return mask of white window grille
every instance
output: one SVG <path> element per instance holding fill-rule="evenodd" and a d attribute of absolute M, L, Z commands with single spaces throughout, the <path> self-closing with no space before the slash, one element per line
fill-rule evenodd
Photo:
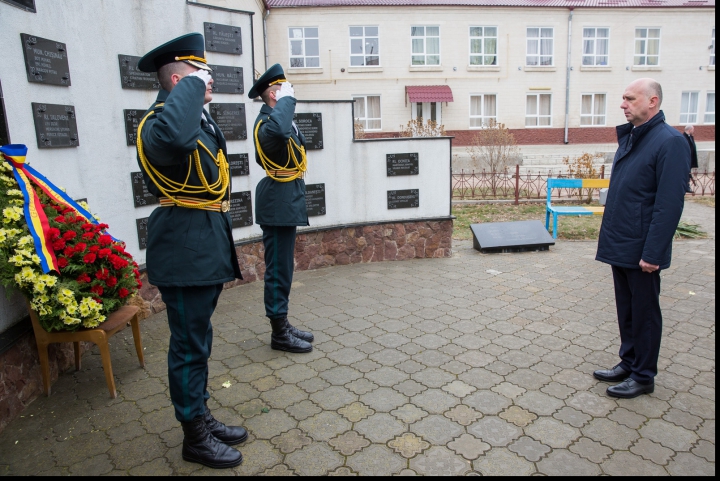
<path fill-rule="evenodd" d="M 527 27 L 527 45 L 526 66 L 554 66 L 553 56 L 554 46 L 554 28 Z"/>
<path fill-rule="evenodd" d="M 416 66 L 425 66 L 440 65 L 440 26 L 413 26 L 411 29 L 411 50 L 412 54 L 411 59 L 411 65 Z"/>
<path fill-rule="evenodd" d="M 609 37 L 610 29 L 605 27 L 588 27 L 583 29 L 583 49 L 582 64 L 585 66 L 605 66 L 609 65 Z"/>
<path fill-rule="evenodd" d="M 471 94 L 470 99 L 470 128 L 481 128 L 497 121 L 497 94 Z"/>
<path fill-rule="evenodd" d="M 526 127 L 548 127 L 552 126 L 552 94 L 527 94 L 526 103 Z"/>
<path fill-rule="evenodd" d="M 698 114 L 699 92 L 682 92 L 680 115 L 680 124 L 693 124 L 697 122 Z"/>
<path fill-rule="evenodd" d="M 660 28 L 635 28 L 635 46 L 634 65 L 639 66 L 658 66 L 660 53 Z"/>
<path fill-rule="evenodd" d="M 476 66 L 485 65 L 497 65 L 498 31 L 498 27 L 482 26 L 471 26 L 469 29 L 470 53 L 470 65 Z"/>
<path fill-rule="evenodd" d="M 602 126 L 606 125 L 606 94 L 582 94 L 581 119 L 581 126 Z"/>
<path fill-rule="evenodd" d="M 381 119 L 380 95 L 353 95 L 354 105 L 354 114 L 356 121 L 361 123 L 365 131 L 382 130 Z"/>
<path fill-rule="evenodd" d="M 713 91 L 707 93 L 706 101 L 706 105 L 704 117 L 704 123 L 709 124 L 715 124 L 715 92 Z"/>
<path fill-rule="evenodd" d="M 289 27 L 289 41 L 290 63 L 290 68 L 307 68 L 320 67 L 319 46 L 319 29 L 316 27 Z"/>
<path fill-rule="evenodd" d="M 380 66 L 379 45 L 379 28 L 376 26 L 352 26 L 349 28 L 350 38 L 350 66 Z"/>

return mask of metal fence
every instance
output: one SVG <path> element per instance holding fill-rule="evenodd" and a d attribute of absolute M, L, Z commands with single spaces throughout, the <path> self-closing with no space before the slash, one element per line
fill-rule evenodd
<path fill-rule="evenodd" d="M 521 174 L 519 164 L 513 171 L 495 172 L 463 172 L 452 175 L 452 200 L 514 200 L 517 205 L 520 200 L 544 200 L 547 196 L 547 178 L 576 178 L 566 172 L 552 170 L 542 173 L 528 172 Z M 715 172 L 693 173 L 693 180 L 690 184 L 693 190 L 691 195 L 708 196 L 715 196 Z M 552 189 L 552 199 L 578 199 L 581 195 L 586 199 L 590 195 L 594 198 L 598 197 L 599 189 L 583 189 L 583 193 L 577 189 Z M 610 174 L 606 176 L 603 165 L 597 178 L 610 178 Z"/>

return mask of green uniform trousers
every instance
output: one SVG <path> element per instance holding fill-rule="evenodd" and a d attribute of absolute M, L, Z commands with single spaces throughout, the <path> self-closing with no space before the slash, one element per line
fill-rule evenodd
<path fill-rule="evenodd" d="M 283 318 L 287 316 L 290 291 L 294 272 L 294 252 L 296 236 L 296 226 L 261 226 L 263 233 L 263 242 L 265 249 L 265 264 L 266 268 L 264 278 L 265 283 L 264 290 L 264 297 L 266 316 L 271 319 Z"/>

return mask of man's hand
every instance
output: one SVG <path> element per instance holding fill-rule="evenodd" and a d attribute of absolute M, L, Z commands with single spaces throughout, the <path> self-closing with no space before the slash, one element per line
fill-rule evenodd
<path fill-rule="evenodd" d="M 651 273 L 657 271 L 660 267 L 659 265 L 655 265 L 651 264 L 648 263 L 643 260 L 641 260 L 639 264 L 641 268 L 642 271 L 646 273 Z"/>
<path fill-rule="evenodd" d="M 186 76 L 191 77 L 197 77 L 202 80 L 205 84 L 206 88 L 212 79 L 212 78 L 210 74 L 207 70 L 200 69 Z"/>
<path fill-rule="evenodd" d="M 281 98 L 288 97 L 295 97 L 294 90 L 290 82 L 283 82 L 280 89 L 276 91 L 275 98 L 278 102 Z"/>

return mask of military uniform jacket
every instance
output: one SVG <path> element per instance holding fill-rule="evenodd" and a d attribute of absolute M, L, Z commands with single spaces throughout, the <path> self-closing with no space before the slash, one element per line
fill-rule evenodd
<path fill-rule="evenodd" d="M 198 286 L 213 285 L 230 281 L 241 277 L 233 240 L 230 214 L 226 213 L 172 206 L 155 208 L 148 221 L 147 266 L 150 283 L 157 286 Z M 144 153 L 151 164 L 160 172 L 174 181 L 184 183 L 187 176 L 189 158 L 198 147 L 199 139 L 215 156 L 220 148 L 226 153 L 226 145 L 224 137 L 218 126 L 203 108 L 205 85 L 201 78 L 185 77 L 169 92 L 161 90 L 156 101 L 146 114 L 155 111 L 146 121 L 141 132 Z M 203 173 L 210 185 L 219 178 L 219 168 L 208 154 L 200 147 L 199 151 Z M 152 194 L 161 197 L 161 193 L 143 169 L 145 183 Z M 201 183 L 194 166 L 188 184 L 198 187 Z M 202 195 L 172 194 L 181 196 L 211 199 L 218 196 L 207 193 Z M 229 199 L 230 186 L 224 198 Z M 201 121 L 203 113 L 208 122 Z M 160 102 L 165 105 L 157 107 Z"/>
<path fill-rule="evenodd" d="M 259 183 L 256 189 L 255 206 L 255 215 L 256 223 L 262 226 L 309 226 L 305 197 L 305 184 L 303 179 L 299 178 L 289 182 L 278 182 L 269 177 L 265 177 Z M 263 105 L 253 127 L 253 135 L 259 122 L 262 121 L 258 134 L 258 140 L 265 155 L 278 165 L 285 166 L 289 169 L 294 167 L 292 160 L 288 158 L 287 146 L 289 139 L 293 138 L 297 145 L 305 146 L 305 138 L 293 123 L 296 101 L 293 97 L 284 97 L 279 100 L 274 109 Z M 256 151 L 256 162 L 262 166 L 260 158 Z M 300 159 L 300 153 L 296 150 L 295 155 Z"/>

